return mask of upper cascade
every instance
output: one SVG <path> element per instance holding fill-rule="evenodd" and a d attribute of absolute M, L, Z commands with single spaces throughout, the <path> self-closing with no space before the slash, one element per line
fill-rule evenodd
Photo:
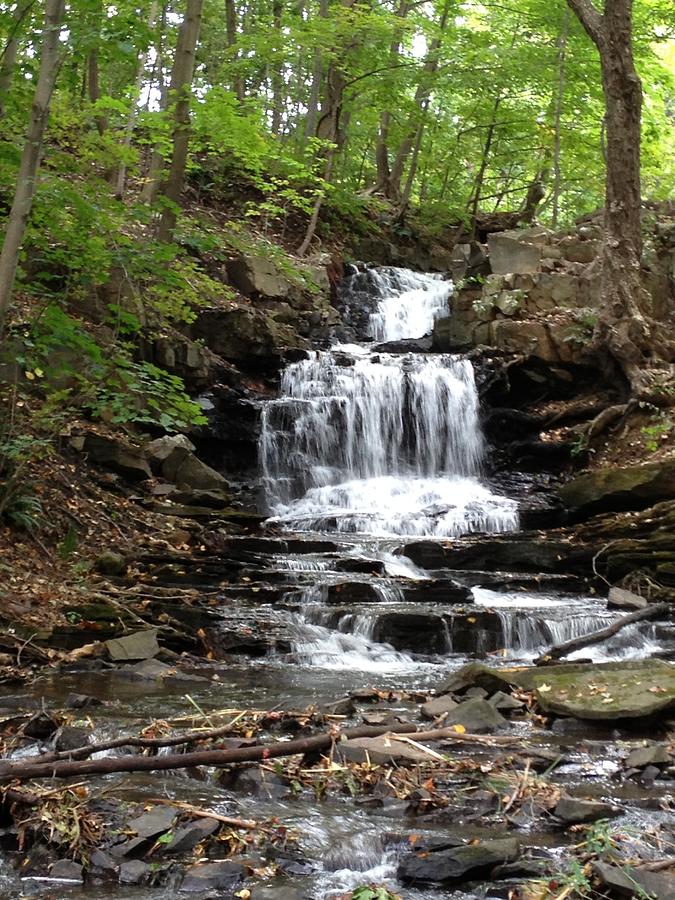
<path fill-rule="evenodd" d="M 483 451 L 478 399 L 471 362 L 454 356 L 434 354 L 395 355 L 375 352 L 367 345 L 350 344 L 311 354 L 309 358 L 289 365 L 282 375 L 280 399 L 265 404 L 262 420 L 261 457 L 267 501 L 274 520 L 294 530 L 333 531 L 382 535 L 457 535 L 472 531 L 503 531 L 517 527 L 516 502 L 494 495 L 478 482 Z M 452 284 L 404 270 L 387 269 L 379 280 L 370 278 L 380 292 L 371 319 L 371 334 L 391 340 L 425 335 L 438 315 L 447 313 Z M 396 272 L 396 285 L 407 289 L 391 294 L 391 271 Z"/>

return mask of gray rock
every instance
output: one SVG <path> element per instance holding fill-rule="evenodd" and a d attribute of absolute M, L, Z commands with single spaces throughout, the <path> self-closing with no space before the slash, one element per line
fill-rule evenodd
<path fill-rule="evenodd" d="M 444 726 L 462 725 L 467 732 L 479 734 L 495 731 L 508 724 L 502 715 L 486 700 L 475 698 L 466 700 L 450 711 L 444 721 Z"/>
<path fill-rule="evenodd" d="M 525 704 L 521 701 L 502 691 L 498 691 L 488 699 L 488 703 L 497 710 L 513 710 L 523 708 Z"/>
<path fill-rule="evenodd" d="M 616 587 L 612 587 L 609 592 L 608 597 L 608 607 L 632 610 L 642 609 L 648 607 L 648 601 L 644 598 L 630 591 Z"/>
<path fill-rule="evenodd" d="M 227 482 L 221 474 L 200 460 L 191 452 L 179 447 L 175 449 L 162 463 L 161 471 L 164 478 L 180 487 L 205 491 L 223 491 L 228 487 Z"/>
<path fill-rule="evenodd" d="M 612 818 L 622 814 L 622 809 L 614 805 L 597 801 L 584 800 L 571 797 L 563 797 L 558 801 L 553 814 L 565 824 L 574 824 L 589 823 L 602 818 Z"/>
<path fill-rule="evenodd" d="M 117 877 L 119 870 L 119 864 L 107 853 L 97 848 L 91 852 L 89 859 L 89 864 L 90 870 L 100 875 L 113 876 Z"/>
<path fill-rule="evenodd" d="M 271 798 L 279 798 L 287 795 L 289 791 L 288 783 L 280 776 L 263 770 L 258 766 L 252 766 L 236 771 L 232 785 L 232 789 L 248 795 Z"/>
<path fill-rule="evenodd" d="M 411 854 L 402 858 L 398 868 L 398 878 L 404 882 L 410 884 L 427 883 L 450 884 L 489 875 L 494 866 L 515 861 L 519 854 L 519 843 L 514 837 L 492 840 L 484 840 L 475 844 L 422 854 Z"/>
<path fill-rule="evenodd" d="M 139 449 L 118 440 L 95 434 L 89 434 L 85 437 L 83 449 L 91 462 L 120 473 L 130 479 L 136 481 L 144 480 L 153 477 L 145 454 Z"/>
<path fill-rule="evenodd" d="M 589 512 L 602 511 L 612 511 L 625 509 L 627 504 L 632 508 L 644 507 L 651 503 L 675 498 L 675 459 L 667 458 L 662 460 L 620 468 L 604 468 L 577 476 L 560 489 L 560 497 L 568 508 Z"/>
<path fill-rule="evenodd" d="M 154 440 L 145 446 L 145 450 L 146 454 L 150 460 L 151 464 L 156 464 L 159 468 L 163 462 L 177 450 L 181 450 L 187 453 L 193 453 L 196 449 L 194 445 L 186 436 L 180 435 L 167 435 Z"/>
<path fill-rule="evenodd" d="M 625 761 L 626 768 L 645 768 L 649 766 L 669 765 L 672 761 L 672 756 L 663 745 L 657 744 L 653 744 L 648 746 L 637 748 L 630 753 Z"/>
<path fill-rule="evenodd" d="M 243 255 L 227 263 L 228 276 L 234 285 L 245 295 L 260 295 L 264 297 L 275 299 L 288 297 L 292 292 L 292 285 L 277 269 L 272 261 L 266 257 L 247 255 Z"/>
<path fill-rule="evenodd" d="M 488 253 L 492 272 L 496 274 L 525 273 L 533 273 L 539 270 L 542 254 L 542 247 L 516 238 L 505 232 L 491 234 L 488 237 Z"/>
<path fill-rule="evenodd" d="M 127 569 L 127 561 L 121 554 L 108 550 L 101 554 L 96 560 L 94 566 L 96 571 L 104 575 L 115 576 L 123 575 Z"/>
<path fill-rule="evenodd" d="M 73 692 L 67 695 L 65 706 L 69 709 L 80 709 L 101 705 L 103 701 L 90 695 Z"/>
<path fill-rule="evenodd" d="M 128 828 L 136 833 L 138 837 L 151 838 L 168 831 L 173 825 L 177 815 L 177 811 L 173 808 L 169 806 L 157 806 L 128 822 Z"/>
<path fill-rule="evenodd" d="M 456 709 L 458 705 L 449 695 L 444 695 L 433 699 L 423 704 L 420 709 L 421 714 L 423 718 L 432 720 L 445 715 Z"/>
<path fill-rule="evenodd" d="M 149 629 L 120 638 L 110 639 L 104 643 L 109 656 L 114 661 L 141 660 L 153 658 L 160 650 L 157 640 L 157 629 Z"/>
<path fill-rule="evenodd" d="M 637 895 L 636 884 L 641 890 L 641 894 L 651 897 L 655 900 L 675 900 L 675 879 L 672 875 L 646 871 L 637 868 L 627 867 L 621 868 L 601 862 L 592 863 L 593 873 L 600 882 L 600 886 L 611 891 L 612 896 L 633 898 Z"/>
<path fill-rule="evenodd" d="M 83 880 L 83 869 L 82 865 L 72 860 L 66 859 L 62 859 L 56 861 L 51 867 L 49 871 L 49 878 L 54 880 L 81 883 Z"/>
<path fill-rule="evenodd" d="M 178 854 L 188 852 L 208 837 L 215 833 L 220 828 L 221 824 L 218 820 L 207 818 L 201 818 L 178 829 L 175 833 L 170 841 L 162 846 L 162 852 L 166 854 Z"/>
<path fill-rule="evenodd" d="M 181 892 L 197 893 L 212 890 L 223 890 L 231 888 L 243 881 L 245 876 L 245 870 L 243 864 L 229 860 L 221 862 L 210 862 L 193 866 L 187 871 L 185 878 L 180 888 Z"/>
<path fill-rule="evenodd" d="M 149 881 L 152 871 L 151 866 L 140 860 L 130 860 L 120 865 L 119 876 L 119 880 L 120 884 L 127 884 L 136 885 L 145 883 Z"/>
<path fill-rule="evenodd" d="M 428 763 L 431 757 L 423 751 L 401 740 L 395 740 L 391 736 L 383 735 L 378 737 L 358 738 L 342 742 L 336 747 L 336 752 L 341 758 L 355 762 L 362 763 L 368 761 L 377 765 L 395 764 L 402 766 L 416 765 L 422 763 Z"/>
<path fill-rule="evenodd" d="M 56 734 L 54 741 L 54 750 L 57 752 L 71 751 L 85 746 L 89 743 L 90 733 L 87 729 L 73 726 L 62 726 Z"/>

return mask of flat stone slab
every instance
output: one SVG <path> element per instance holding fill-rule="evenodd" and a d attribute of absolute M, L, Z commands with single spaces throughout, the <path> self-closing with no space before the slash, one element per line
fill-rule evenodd
<path fill-rule="evenodd" d="M 109 656 L 114 661 L 122 661 L 141 660 L 153 658 L 160 650 L 157 640 L 157 632 L 155 628 L 144 631 L 140 631 L 121 638 L 110 639 L 104 643 Z"/>
<path fill-rule="evenodd" d="M 519 679 L 522 685 L 534 690 L 537 701 L 544 711 L 582 719 L 644 718 L 675 707 L 675 665 L 659 660 L 641 660 L 599 664 L 582 664 L 546 667 L 530 671 Z"/>
<path fill-rule="evenodd" d="M 340 743 L 337 748 L 338 754 L 344 759 L 359 763 L 369 761 L 374 764 L 416 765 L 422 763 L 427 763 L 431 760 L 432 756 L 404 741 L 394 739 L 386 735 L 369 738 L 359 738 Z"/>
<path fill-rule="evenodd" d="M 402 858 L 398 870 L 398 878 L 407 883 L 428 883 L 451 884 L 472 878 L 488 875 L 494 866 L 514 861 L 519 855 L 519 843 L 514 837 L 500 839 L 479 841 L 474 844 L 431 852 L 413 853 Z"/>

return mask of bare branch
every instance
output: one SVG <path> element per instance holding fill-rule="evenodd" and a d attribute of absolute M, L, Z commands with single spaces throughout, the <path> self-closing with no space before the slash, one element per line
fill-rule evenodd
<path fill-rule="evenodd" d="M 579 20 L 592 41 L 598 46 L 602 38 L 602 15 L 591 0 L 567 0 L 568 4 Z"/>

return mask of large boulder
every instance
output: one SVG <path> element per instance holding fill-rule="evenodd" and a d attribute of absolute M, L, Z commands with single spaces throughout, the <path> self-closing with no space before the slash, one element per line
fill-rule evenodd
<path fill-rule="evenodd" d="M 191 490 L 224 492 L 228 486 L 224 476 L 194 456 L 194 445 L 183 435 L 160 437 L 146 446 L 146 453 L 168 482 Z"/>
<path fill-rule="evenodd" d="M 227 273 L 232 283 L 246 296 L 252 296 L 257 295 L 269 298 L 286 298 L 292 293 L 294 286 L 277 268 L 269 258 L 256 255 L 242 255 L 227 263 Z"/>
<path fill-rule="evenodd" d="M 247 365 L 254 365 L 258 368 L 276 369 L 280 366 L 285 350 L 306 348 L 307 343 L 291 325 L 278 323 L 272 312 L 239 306 L 228 309 L 209 309 L 202 312 L 192 327 L 194 336 L 202 339 L 213 352 L 224 359 Z"/>
<path fill-rule="evenodd" d="M 533 273 L 539 271 L 542 255 L 541 246 L 518 238 L 509 232 L 493 233 L 488 236 L 488 251 L 492 272 L 496 274 L 523 273 Z"/>
<path fill-rule="evenodd" d="M 451 884 L 479 878 L 490 875 L 492 869 L 497 865 L 515 861 L 519 855 L 519 844 L 515 838 L 506 837 L 499 839 L 479 840 L 469 845 L 456 846 L 436 851 L 412 853 L 403 857 L 399 863 L 398 876 L 401 881 L 411 884 L 426 883 Z"/>
<path fill-rule="evenodd" d="M 560 497 L 568 508 L 587 514 L 604 511 L 616 511 L 643 508 L 653 503 L 675 498 L 675 458 L 668 458 L 649 463 L 620 468 L 608 468 L 581 474 L 560 489 Z"/>
<path fill-rule="evenodd" d="M 145 453 L 141 450 L 120 440 L 102 435 L 90 433 L 85 436 L 83 441 L 79 439 L 73 439 L 79 442 L 78 446 L 86 453 L 90 461 L 119 473 L 134 481 L 140 481 L 153 477 Z"/>

